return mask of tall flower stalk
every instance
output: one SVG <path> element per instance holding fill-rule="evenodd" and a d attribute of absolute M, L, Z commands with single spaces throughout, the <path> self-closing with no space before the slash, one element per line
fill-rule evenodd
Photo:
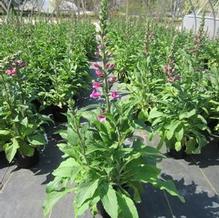
<path fill-rule="evenodd" d="M 105 120 L 105 114 L 109 113 L 111 109 L 111 104 L 112 100 L 117 100 L 120 96 L 117 91 L 113 91 L 111 92 L 110 90 L 113 84 L 116 80 L 116 78 L 112 73 L 113 70 L 115 66 L 114 64 L 110 63 L 110 58 L 109 53 L 107 50 L 107 42 L 106 42 L 108 26 L 108 1 L 106 0 L 102 0 L 101 3 L 100 7 L 99 20 L 99 25 L 100 29 L 98 33 L 98 50 L 97 52 L 99 56 L 100 60 L 100 64 L 95 64 L 94 66 L 96 71 L 97 81 L 93 81 L 93 82 L 92 86 L 93 90 L 90 96 L 90 97 L 96 99 L 102 99 L 104 104 L 103 105 L 101 114 L 98 116 L 98 120 L 102 122 Z"/>

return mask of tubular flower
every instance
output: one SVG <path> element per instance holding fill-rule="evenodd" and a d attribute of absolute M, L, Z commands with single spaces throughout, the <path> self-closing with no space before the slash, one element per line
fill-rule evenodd
<path fill-rule="evenodd" d="M 165 74 L 169 75 L 173 74 L 175 69 L 169 64 L 165 64 L 167 65 L 164 65 L 163 69 L 164 73 L 167 73 Z"/>
<path fill-rule="evenodd" d="M 108 64 L 107 62 L 106 67 L 108 70 L 112 70 L 115 66 L 115 64 L 109 63 Z"/>
<path fill-rule="evenodd" d="M 99 99 L 101 97 L 101 93 L 95 90 L 94 89 L 90 95 L 90 98 L 97 99 Z"/>
<path fill-rule="evenodd" d="M 111 94 L 112 99 L 115 100 L 119 99 L 121 97 L 119 93 L 116 91 L 112 91 Z"/>
<path fill-rule="evenodd" d="M 96 76 L 99 77 L 104 77 L 104 73 L 99 70 L 96 70 Z"/>
<path fill-rule="evenodd" d="M 116 76 L 110 76 L 108 80 L 109 83 L 113 83 L 116 82 L 117 79 Z"/>
<path fill-rule="evenodd" d="M 100 69 L 102 67 L 98 64 L 96 62 L 93 66 L 98 69 Z"/>
<path fill-rule="evenodd" d="M 17 71 L 16 72 L 16 68 L 12 68 L 12 69 L 5 70 L 7 71 L 5 73 L 10 76 L 12 76 L 16 75 Z"/>
<path fill-rule="evenodd" d="M 100 89 L 102 85 L 101 84 L 100 82 L 94 81 L 92 83 L 92 88 L 98 90 L 96 89 Z"/>
<path fill-rule="evenodd" d="M 26 65 L 26 63 L 25 62 L 21 60 L 18 60 L 15 62 L 18 67 L 21 68 L 25 67 Z"/>
<path fill-rule="evenodd" d="M 98 115 L 97 119 L 101 122 L 101 123 L 106 122 L 106 116 L 102 114 Z"/>

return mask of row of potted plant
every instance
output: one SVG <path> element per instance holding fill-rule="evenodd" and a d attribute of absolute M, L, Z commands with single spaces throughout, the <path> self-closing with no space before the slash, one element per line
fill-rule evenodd
<path fill-rule="evenodd" d="M 115 74 L 115 64 L 111 62 L 112 58 L 107 47 L 108 19 L 108 0 L 102 0 L 99 18 L 100 22 L 99 40 L 97 53 L 100 58 L 100 63 L 94 65 L 97 78 L 92 84 L 92 91 L 89 97 L 96 100 L 97 104 L 86 107 L 79 110 L 69 110 L 67 115 L 68 119 L 67 128 L 59 132 L 64 141 L 58 145 L 60 149 L 64 154 L 62 164 L 53 172 L 54 180 L 47 187 L 47 195 L 44 207 L 44 214 L 48 215 L 57 202 L 68 193 L 74 193 L 74 216 L 79 217 L 89 208 L 94 216 L 98 211 L 102 212 L 103 217 L 122 218 L 135 218 L 139 217 L 136 206 L 141 200 L 141 194 L 144 189 L 144 184 L 150 184 L 156 188 L 167 191 L 170 194 L 177 197 L 182 201 L 185 201 L 183 197 L 179 195 L 172 181 L 166 180 L 161 177 L 161 172 L 156 163 L 164 157 L 156 148 L 145 145 L 140 138 L 134 136 L 134 132 L 136 128 L 144 128 L 139 124 L 138 119 L 135 115 L 135 108 L 130 106 L 130 101 L 121 99 L 121 93 L 117 90 L 113 89 L 113 84 L 118 80 Z"/>
<path fill-rule="evenodd" d="M 33 112 L 30 101 L 24 91 L 26 78 L 22 73 L 22 69 L 25 67 L 26 63 L 19 59 L 19 54 L 15 54 L 17 55 L 10 56 L 6 58 L 0 62 L 0 81 L 1 93 L 0 100 L 1 104 L 0 109 L 0 145 L 1 149 L 5 152 L 7 160 L 10 162 L 12 162 L 16 156 L 16 162 L 19 167 L 28 167 L 38 162 L 39 156 L 37 148 L 46 144 L 46 135 L 42 127 L 45 122 L 49 121 L 48 117 Z"/>
<path fill-rule="evenodd" d="M 95 30 L 94 26 L 88 22 L 74 23 L 66 22 L 56 25 L 47 23 L 27 24 L 23 24 L 19 26 L 12 24 L 0 26 L 1 31 L 0 36 L 1 40 L 0 67 L 0 87 L 2 91 L 0 95 L 0 149 L 4 151 L 7 159 L 10 163 L 15 160 L 19 167 L 28 168 L 39 161 L 39 147 L 47 145 L 47 139 L 45 129 L 45 124 L 53 121 L 49 118 L 60 119 L 60 112 L 65 112 L 66 108 L 70 107 L 74 107 L 75 102 L 81 94 L 87 89 L 89 82 L 89 70 L 88 59 L 95 50 L 96 47 Z M 52 117 L 45 115 L 53 115 Z"/>
<path fill-rule="evenodd" d="M 21 58 L 28 63 L 22 74 L 26 74 L 27 82 L 27 86 L 25 90 L 27 94 L 38 108 L 41 106 L 43 110 L 46 106 L 54 105 L 63 108 L 67 105 L 68 99 L 77 99 L 77 96 L 80 95 L 81 90 L 86 89 L 86 85 L 89 80 L 89 71 L 88 60 L 95 51 L 96 46 L 95 35 L 95 27 L 88 21 L 83 21 L 73 22 L 69 20 L 58 23 L 51 23 L 41 22 L 34 24 L 23 24 L 19 25 L 15 24 L 6 24 L 0 26 L 0 37 L 1 41 L 0 50 L 1 48 L 0 59 L 1 59 L 18 51 L 21 51 Z"/>
<path fill-rule="evenodd" d="M 200 153 L 202 148 L 208 144 L 213 138 L 218 137 L 219 125 L 219 85 L 218 75 L 219 59 L 218 40 L 212 41 L 206 37 L 203 27 L 203 22 L 200 27 L 199 32 L 195 35 L 185 32 L 179 32 L 174 28 L 155 23 L 151 20 L 143 21 L 134 19 L 127 22 L 122 22 L 112 21 L 110 26 L 108 46 L 117 64 L 116 69 L 117 74 L 121 82 L 126 82 L 126 87 L 130 93 L 130 107 L 135 107 L 136 115 L 146 123 L 150 129 L 148 133 L 152 138 L 154 134 L 160 136 L 160 146 L 166 145 L 167 150 L 181 151 L 181 154 L 195 154 Z M 134 34 L 129 34 L 131 30 Z"/>

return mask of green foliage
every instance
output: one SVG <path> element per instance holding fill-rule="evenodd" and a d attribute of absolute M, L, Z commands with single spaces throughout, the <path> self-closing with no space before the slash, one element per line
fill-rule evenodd
<path fill-rule="evenodd" d="M 27 62 L 27 66 L 23 72 L 27 82 L 26 85 L 25 91 L 32 100 L 38 100 L 43 105 L 56 105 L 61 107 L 67 105 L 69 99 L 74 99 L 78 96 L 80 92 L 86 90 L 87 84 L 89 80 L 88 72 L 89 72 L 88 60 L 94 53 L 96 47 L 95 34 L 95 27 L 86 21 L 80 21 L 77 23 L 73 23 L 69 21 L 64 21 L 57 24 L 54 23 L 38 22 L 34 25 L 29 23 L 18 25 L 14 24 L 2 25 L 0 27 L 0 59 L 19 51 L 23 52 L 21 58 Z"/>
<path fill-rule="evenodd" d="M 0 147 L 5 151 L 6 157 L 9 162 L 12 162 L 16 154 L 19 153 L 24 156 L 33 156 L 34 150 L 42 146 L 47 144 L 44 131 L 41 126 L 50 119 L 46 117 L 33 112 L 31 106 L 30 100 L 24 91 L 24 87 L 26 83 L 25 78 L 22 73 L 22 69 L 20 69 L 18 65 L 16 65 L 18 57 L 16 55 L 12 57 L 8 57 L 0 63 L 0 87 L 2 87 L 1 91 L 0 102 Z M 4 71 L 14 65 L 16 66 L 14 75 L 7 75 Z"/>
<path fill-rule="evenodd" d="M 178 32 L 171 27 L 162 25 L 149 20 L 145 21 L 140 19 L 131 19 L 127 22 L 113 21 L 109 27 L 108 40 L 108 46 L 116 63 L 117 72 L 121 82 L 125 82 L 127 88 L 131 94 L 129 99 L 131 104 L 139 118 L 143 120 L 152 128 L 153 134 L 159 134 L 161 138 L 161 145 L 165 144 L 168 148 L 172 148 L 178 150 L 185 149 L 187 153 L 200 153 L 202 147 L 206 145 L 210 137 L 218 135 L 218 105 L 219 101 L 218 84 L 218 63 L 219 58 L 218 47 L 218 40 L 212 41 L 208 40 L 201 29 L 200 29 L 196 36 L 186 32 Z"/>
<path fill-rule="evenodd" d="M 140 194 L 144 183 L 148 183 L 164 190 L 175 196 L 179 196 L 173 184 L 160 178 L 160 171 L 156 165 L 156 161 L 163 157 L 155 148 L 146 146 L 136 137 L 131 145 L 126 143 L 127 139 L 133 137 L 134 132 L 136 125 L 132 116 L 133 112 L 129 104 L 119 102 L 115 107 L 107 116 L 107 121 L 102 123 L 97 120 L 99 111 L 95 110 L 89 111 L 81 110 L 76 113 L 68 112 L 68 123 L 67 130 L 60 131 L 61 136 L 65 139 L 65 143 L 61 143 L 59 147 L 64 154 L 64 160 L 58 168 L 54 172 L 55 179 L 47 186 L 47 198 L 44 205 L 44 211 L 46 216 L 59 198 L 67 192 L 66 187 L 72 188 L 75 194 L 74 206 L 75 208 L 75 217 L 81 216 L 90 207 L 95 214 L 97 203 L 101 203 L 108 214 L 112 217 L 130 217 L 134 218 L 139 216 L 138 215 L 135 203 L 140 201 Z"/>

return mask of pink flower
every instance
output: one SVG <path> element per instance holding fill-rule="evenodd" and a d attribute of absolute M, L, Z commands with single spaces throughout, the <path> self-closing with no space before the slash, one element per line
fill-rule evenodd
<path fill-rule="evenodd" d="M 178 75 L 174 76 L 171 76 L 167 78 L 167 81 L 171 83 L 175 82 L 180 80 L 182 78 Z"/>
<path fill-rule="evenodd" d="M 167 65 L 164 65 L 163 69 L 164 73 L 166 73 L 168 75 L 172 74 L 172 72 L 173 74 L 175 70 L 174 67 L 173 67 L 169 64 L 165 64 Z"/>
<path fill-rule="evenodd" d="M 111 94 L 112 99 L 115 100 L 120 98 L 121 97 L 119 93 L 116 91 L 112 91 Z"/>
<path fill-rule="evenodd" d="M 98 64 L 96 62 L 93 66 L 98 69 L 100 69 L 102 67 Z"/>
<path fill-rule="evenodd" d="M 101 123 L 106 122 L 106 116 L 102 114 L 101 114 L 97 116 L 97 118 Z"/>
<path fill-rule="evenodd" d="M 16 72 L 16 68 L 12 68 L 12 69 L 5 70 L 7 71 L 5 73 L 10 76 L 12 76 L 16 75 L 17 71 Z"/>
<path fill-rule="evenodd" d="M 116 82 L 117 79 L 116 76 L 113 76 L 109 77 L 108 81 L 109 83 L 113 83 Z"/>
<path fill-rule="evenodd" d="M 94 89 L 90 95 L 90 98 L 97 99 L 99 99 L 101 97 L 101 93 L 95 90 Z"/>
<path fill-rule="evenodd" d="M 107 63 L 106 66 L 107 69 L 113 69 L 115 66 L 115 64 L 109 63 Z"/>
<path fill-rule="evenodd" d="M 15 62 L 18 67 L 22 68 L 26 66 L 26 63 L 25 62 L 21 60 L 18 60 Z"/>
<path fill-rule="evenodd" d="M 92 84 L 92 88 L 96 89 L 96 90 L 100 88 L 102 87 L 100 86 L 102 86 L 100 82 L 93 81 Z"/>
<path fill-rule="evenodd" d="M 105 74 L 101 71 L 100 70 L 96 70 L 96 76 L 99 77 L 103 77 L 104 75 Z"/>

